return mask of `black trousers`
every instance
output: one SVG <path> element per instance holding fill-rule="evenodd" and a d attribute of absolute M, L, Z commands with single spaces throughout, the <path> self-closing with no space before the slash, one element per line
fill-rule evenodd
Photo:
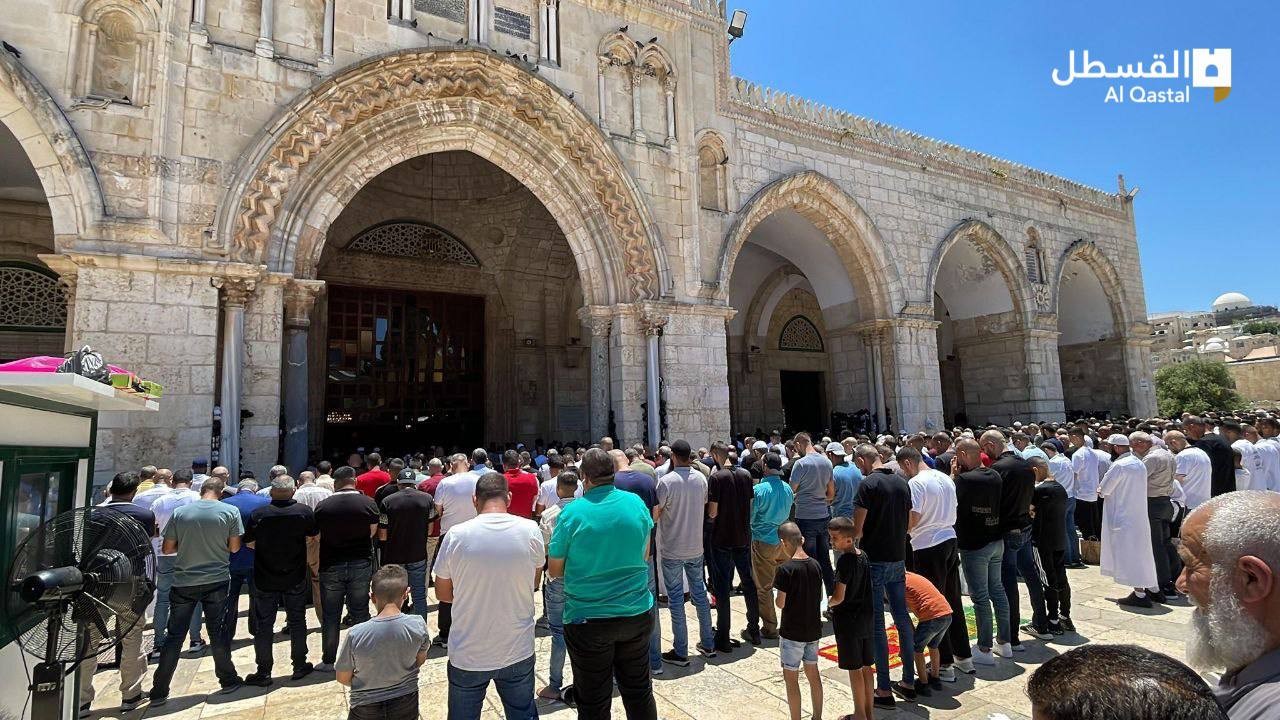
<path fill-rule="evenodd" d="M 279 607 L 284 605 L 291 643 L 291 663 L 296 671 L 308 661 L 307 630 L 305 615 L 306 600 L 310 590 L 310 583 L 305 579 L 292 588 L 280 592 L 267 591 L 255 586 L 251 611 L 256 618 L 254 633 L 255 658 L 258 672 L 269 677 L 273 667 L 272 650 L 275 618 Z"/>
<path fill-rule="evenodd" d="M 715 644 L 717 648 L 723 649 L 729 647 L 731 634 L 731 599 L 733 595 L 733 578 L 735 569 L 744 588 L 747 616 L 747 628 L 754 632 L 759 630 L 759 610 L 758 597 L 752 573 L 750 546 L 730 547 L 711 546 L 709 555 L 711 559 L 712 587 L 717 598 Z"/>
<path fill-rule="evenodd" d="M 1076 526 L 1080 531 L 1083 540 L 1096 540 L 1100 538 L 1101 530 L 1101 507 L 1099 501 L 1086 501 L 1077 499 L 1075 513 Z"/>
<path fill-rule="evenodd" d="M 415 690 L 408 694 L 394 698 L 370 704 L 353 707 L 349 709 L 347 720 L 417 720 L 419 705 L 419 692 Z"/>
<path fill-rule="evenodd" d="M 656 720 L 657 714 L 650 673 L 649 656 L 650 637 L 653 630 L 653 613 L 647 612 L 630 617 L 602 619 L 564 625 L 564 637 L 572 668 L 579 720 L 610 719 L 611 698 L 615 679 L 628 720 Z"/>
<path fill-rule="evenodd" d="M 1047 550 L 1037 546 L 1035 549 L 1042 573 L 1041 581 L 1044 589 L 1043 596 L 1044 607 L 1038 607 L 1033 610 L 1034 620 L 1046 619 L 1048 622 L 1070 617 L 1070 601 L 1071 595 L 1066 568 L 1066 552 L 1059 550 Z"/>
<path fill-rule="evenodd" d="M 437 620 L 439 633 L 439 637 L 447 643 L 449 637 L 452 621 L 452 603 L 439 601 L 437 611 Z M 447 533 L 442 533 L 440 537 L 440 548 Z M 435 558 L 433 558 L 432 565 L 434 569 Z M 437 558 L 439 553 L 437 549 Z"/>
<path fill-rule="evenodd" d="M 1176 557 L 1176 551 L 1172 542 L 1172 526 L 1175 516 L 1174 508 L 1169 497 L 1148 497 L 1148 516 L 1152 549 L 1156 570 L 1158 589 L 1167 589 L 1173 585 L 1170 556 Z"/>
<path fill-rule="evenodd" d="M 951 538 L 935 546 L 914 552 L 909 555 L 913 560 L 916 573 L 928 579 L 942 593 L 953 610 L 952 621 L 940 646 L 940 660 L 943 665 L 951 665 L 955 658 L 966 659 L 971 657 L 971 653 L 967 628 L 963 607 L 960 580 L 960 562 L 956 538 Z"/>

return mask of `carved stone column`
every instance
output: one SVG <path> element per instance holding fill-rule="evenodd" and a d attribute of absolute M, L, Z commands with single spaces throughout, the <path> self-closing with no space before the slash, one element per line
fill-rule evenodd
<path fill-rule="evenodd" d="M 612 318 L 606 315 L 590 312 L 584 309 L 582 320 L 591 333 L 590 344 L 590 406 L 589 423 L 590 439 L 595 442 L 609 433 L 608 427 L 611 404 L 610 369 L 610 335 L 613 324 Z"/>
<path fill-rule="evenodd" d="M 194 0 L 192 8 L 192 16 L 189 29 L 192 34 L 197 37 L 199 42 L 206 45 L 208 41 L 208 32 L 206 24 L 207 6 L 207 0 Z"/>
<path fill-rule="evenodd" d="M 311 314 L 317 298 L 325 286 L 323 281 L 293 279 L 286 285 L 284 298 L 285 318 L 285 361 L 282 388 L 285 432 L 284 437 L 284 464 L 296 473 L 305 467 L 308 458 L 309 418 L 309 330 L 311 323 Z"/>
<path fill-rule="evenodd" d="M 642 128 L 642 112 L 640 86 L 646 74 L 644 68 L 638 65 L 632 65 L 630 72 L 633 124 L 633 139 L 639 142 L 647 142 L 647 137 Z"/>
<path fill-rule="evenodd" d="M 58 281 L 63 290 L 65 300 L 66 316 L 64 335 L 64 352 L 72 352 L 75 348 L 76 337 L 75 328 L 75 303 L 78 277 L 73 266 L 71 270 L 59 276 Z"/>
<path fill-rule="evenodd" d="M 675 147 L 676 143 L 675 89 L 676 84 L 674 75 L 667 75 L 663 81 L 663 87 L 665 95 L 666 107 L 666 115 L 667 137 L 665 143 L 668 147 Z"/>
<path fill-rule="evenodd" d="M 259 35 L 255 47 L 255 54 L 261 57 L 271 58 L 275 56 L 273 39 L 274 31 L 274 0 L 261 0 L 260 11 L 260 20 Z"/>
<path fill-rule="evenodd" d="M 220 289 L 223 314 L 221 401 L 221 434 L 219 463 L 228 468 L 232 479 L 238 478 L 240 457 L 241 401 L 244 361 L 244 329 L 245 307 L 256 286 L 256 281 L 242 278 L 213 278 L 213 284 Z"/>
<path fill-rule="evenodd" d="M 606 125 L 607 109 L 606 78 L 605 76 L 608 68 L 611 64 L 610 58 L 603 56 L 597 57 L 598 65 L 597 87 L 598 95 L 598 124 L 603 128 L 607 129 Z"/>
<path fill-rule="evenodd" d="M 647 435 L 646 444 L 656 446 L 662 441 L 660 410 L 661 412 L 661 363 L 659 339 L 669 318 L 665 315 L 649 312 L 640 316 L 640 324 L 646 338 L 646 398 L 647 412 L 646 431 Z"/>
<path fill-rule="evenodd" d="M 324 9 L 322 39 L 322 52 L 318 60 L 324 63 L 333 63 L 334 44 L 335 4 L 336 0 L 325 0 Z"/>

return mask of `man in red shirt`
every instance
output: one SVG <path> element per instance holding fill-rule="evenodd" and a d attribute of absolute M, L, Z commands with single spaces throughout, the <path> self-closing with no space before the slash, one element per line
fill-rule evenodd
<path fill-rule="evenodd" d="M 526 518 L 532 518 L 532 513 L 539 489 L 539 483 L 535 475 L 521 469 L 521 461 L 520 454 L 514 450 L 507 450 L 503 455 L 504 474 L 507 480 L 509 493 L 512 497 L 507 512 Z"/>
<path fill-rule="evenodd" d="M 356 478 L 356 488 L 370 498 L 374 498 L 378 489 L 391 481 L 391 477 L 381 466 L 381 456 L 375 452 L 371 452 L 366 457 L 366 463 L 370 469 Z"/>

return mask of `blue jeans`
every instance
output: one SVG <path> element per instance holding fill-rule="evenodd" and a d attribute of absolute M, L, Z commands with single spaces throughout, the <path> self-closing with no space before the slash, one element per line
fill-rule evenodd
<path fill-rule="evenodd" d="M 1066 549 L 1065 561 L 1067 565 L 1078 564 L 1080 560 L 1079 535 L 1077 533 L 1075 522 L 1075 516 L 1076 498 L 1070 497 L 1067 502 L 1065 519 Z"/>
<path fill-rule="evenodd" d="M 1018 578 L 1019 574 L 1025 580 L 1033 613 L 1035 608 L 1044 607 L 1043 576 L 1036 561 L 1032 538 L 1031 526 L 1018 530 L 1006 532 L 1004 537 L 1005 551 L 1002 561 L 1001 572 L 1002 583 L 1009 608 L 1009 623 L 1007 629 L 1007 636 L 1013 645 L 1019 644 L 1018 634 L 1020 625 L 1020 602 L 1018 590 Z M 1033 621 L 1043 619 L 1033 617 Z"/>
<path fill-rule="evenodd" d="M 1001 579 L 1001 569 L 1005 548 L 1003 539 L 998 539 L 978 550 L 961 550 L 961 565 L 974 607 L 977 630 L 977 644 L 980 649 L 989 650 L 993 647 L 993 605 L 994 609 L 994 635 L 999 642 L 1009 642 L 1007 633 L 1009 613 L 1009 607 Z"/>
<path fill-rule="evenodd" d="M 339 643 L 340 626 L 344 601 L 349 610 L 352 619 L 356 624 L 370 619 L 369 604 L 370 580 L 373 567 L 368 559 L 335 564 L 320 571 L 323 615 L 322 628 L 322 663 L 331 664 L 335 662 Z"/>
<path fill-rule="evenodd" d="M 557 690 L 563 688 L 563 670 L 567 652 L 564 637 L 563 613 L 565 600 L 563 579 L 557 578 L 548 580 L 543 589 L 543 596 L 546 607 L 549 628 L 551 635 L 551 651 L 549 667 L 549 686 Z"/>
<path fill-rule="evenodd" d="M 913 628 L 906 603 L 905 590 L 905 563 L 901 561 L 891 562 L 871 562 L 872 602 L 874 653 L 877 670 L 877 689 L 891 690 L 887 635 L 884 623 L 884 599 L 888 599 L 890 612 L 899 635 L 899 653 L 902 663 L 902 683 L 910 684 L 914 683 Z"/>
<path fill-rule="evenodd" d="M 489 671 L 469 671 L 460 669 L 449 663 L 447 669 L 449 687 L 447 716 L 449 720 L 478 720 L 481 714 L 489 681 L 493 682 L 503 705 L 505 718 L 509 720 L 528 720 L 539 717 L 534 698 L 534 679 L 535 655 L 526 659 L 500 669 Z"/>
<path fill-rule="evenodd" d="M 655 558 L 650 558 L 646 563 L 648 567 L 650 589 L 654 599 L 653 609 L 651 610 L 652 620 L 652 630 L 650 636 L 650 670 L 658 670 L 662 668 L 661 649 L 661 636 L 660 619 L 658 613 L 656 573 Z"/>
<path fill-rule="evenodd" d="M 914 628 L 914 652 L 923 653 L 930 649 L 938 649 L 952 621 L 952 615 L 947 615 L 921 622 Z"/>
<path fill-rule="evenodd" d="M 662 573 L 668 599 L 668 607 L 671 613 L 673 651 L 678 655 L 688 657 L 688 636 L 687 623 L 684 611 L 684 598 L 683 581 L 687 579 L 690 595 L 698 615 L 700 643 L 704 648 L 713 648 L 715 643 L 711 618 L 711 614 L 703 572 L 704 563 L 703 556 L 699 555 L 695 558 L 684 560 L 662 559 Z"/>
<path fill-rule="evenodd" d="M 404 564 L 403 566 L 407 572 L 409 588 L 411 593 L 414 614 L 420 615 L 425 621 L 428 615 L 428 607 L 426 587 L 427 575 L 427 564 L 425 559 L 419 562 Z"/>
<path fill-rule="evenodd" d="M 156 555 L 156 574 L 157 590 L 153 620 L 154 634 L 153 649 L 158 650 L 162 649 L 166 639 L 171 606 L 170 599 L 170 592 L 173 582 L 173 568 L 177 556 Z M 201 605 L 195 604 L 189 628 L 189 635 L 192 643 L 199 641 L 202 616 Z"/>
<path fill-rule="evenodd" d="M 234 641 L 238 615 L 238 603 L 242 589 L 246 591 L 250 600 L 248 616 L 248 626 L 251 635 L 256 637 L 258 617 L 255 612 L 255 599 L 254 571 L 251 567 L 246 569 L 231 568 L 226 610 L 223 626 L 229 644 Z M 274 627 L 274 614 L 271 621 Z M 275 632 L 273 627 L 270 632 Z"/>
<path fill-rule="evenodd" d="M 796 519 L 795 521 L 801 532 L 804 540 L 803 546 L 806 554 L 817 561 L 820 567 L 824 586 L 827 596 L 833 595 L 835 579 L 830 550 L 830 541 L 827 528 L 830 519 Z"/>

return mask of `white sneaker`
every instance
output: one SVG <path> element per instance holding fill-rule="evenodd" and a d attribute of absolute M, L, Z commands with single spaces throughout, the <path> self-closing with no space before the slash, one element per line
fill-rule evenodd
<path fill-rule="evenodd" d="M 966 674 L 974 674 L 975 672 L 973 658 L 963 658 L 965 659 L 956 658 L 953 667 L 957 670 Z"/>
<path fill-rule="evenodd" d="M 946 682 L 955 682 L 957 677 L 956 672 L 953 666 L 942 666 L 939 671 L 939 680 Z"/>
<path fill-rule="evenodd" d="M 1013 650 L 1010 643 L 999 643 L 992 649 L 997 656 L 1004 658 L 1011 658 L 1013 655 Z"/>
<path fill-rule="evenodd" d="M 989 651 L 984 651 L 975 646 L 972 648 L 972 655 L 971 662 L 975 665 L 996 666 L 995 656 Z"/>
<path fill-rule="evenodd" d="M 322 663 L 324 662 L 314 665 L 313 670 L 317 672 L 330 673 L 334 673 L 335 671 L 334 665 L 331 663 Z"/>

